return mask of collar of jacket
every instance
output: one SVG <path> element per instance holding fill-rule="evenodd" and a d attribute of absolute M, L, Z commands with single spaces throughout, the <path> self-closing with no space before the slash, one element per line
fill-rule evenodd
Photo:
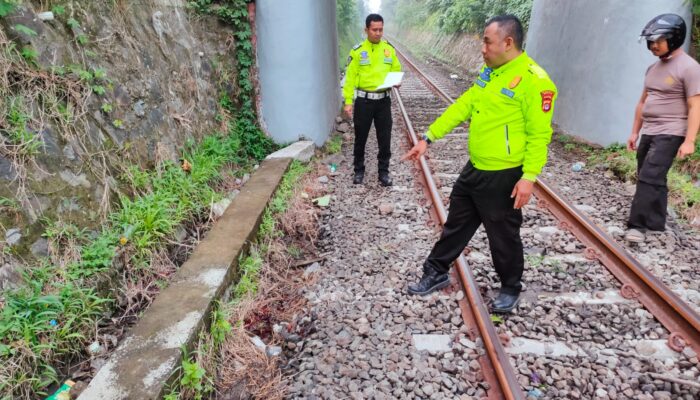
<path fill-rule="evenodd" d="M 503 65 L 496 69 L 492 70 L 492 75 L 497 76 L 502 75 L 506 73 L 510 70 L 516 68 L 529 60 L 529 57 L 524 50 L 520 55 Z"/>
<path fill-rule="evenodd" d="M 368 46 L 371 48 L 374 46 L 378 46 L 382 44 L 384 40 L 385 39 L 380 39 L 380 42 L 379 42 L 375 44 L 370 41 L 366 38 L 364 42 L 364 46 Z"/>

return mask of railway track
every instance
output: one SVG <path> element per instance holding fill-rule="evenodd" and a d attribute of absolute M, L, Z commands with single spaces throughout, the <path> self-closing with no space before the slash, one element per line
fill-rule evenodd
<path fill-rule="evenodd" d="M 562 300 L 562 294 L 534 299 L 528 308 L 538 315 L 537 308 L 552 310 L 546 303 L 552 300 L 565 304 L 557 311 L 567 324 L 578 325 L 598 312 L 576 312 L 600 304 L 609 304 L 616 314 L 621 311 L 639 315 L 639 324 L 650 327 L 623 335 L 633 338 L 610 346 L 609 342 L 582 341 L 574 355 L 562 355 L 574 359 L 584 354 L 613 354 L 597 358 L 593 361 L 623 356 L 633 358 L 630 346 L 637 351 L 644 348 L 640 343 L 650 346 L 659 344 L 659 337 L 663 339 L 672 350 L 686 356 L 678 361 L 680 377 L 697 377 L 697 366 L 692 366 L 700 349 L 700 318 L 695 311 L 650 273 L 625 250 L 541 179 L 536 186 L 535 196 L 537 200 L 534 211 L 542 216 L 539 221 L 547 221 L 553 225 L 552 235 L 574 237 L 566 247 L 574 243 L 572 252 L 579 256 L 575 263 L 588 269 L 606 267 L 612 275 L 604 271 L 593 272 L 591 282 L 583 282 L 580 286 L 591 293 L 590 298 L 581 300 Z M 523 332 L 509 327 L 511 320 L 517 324 L 519 317 L 505 317 L 509 320 L 498 329 L 494 327 L 481 294 L 479 281 L 486 281 L 488 285 L 494 280 L 483 270 L 475 275 L 469 267 L 465 257 L 461 256 L 456 262 L 455 274 L 466 296 L 459 304 L 472 340 L 482 339 L 486 353 L 479 361 L 490 387 L 489 398 L 524 398 L 522 387 L 533 387 L 547 373 L 523 376 L 521 359 L 528 357 L 516 357 L 514 369 L 500 341 L 518 340 Z M 400 90 L 393 89 L 411 146 L 417 138 L 440 113 L 453 99 L 402 53 L 403 65 L 410 67 L 405 81 Z M 446 218 L 445 197 L 465 161 L 467 131 L 463 128 L 457 128 L 450 138 L 432 145 L 428 154 L 433 158 L 428 160 L 423 157 L 417 163 L 420 170 L 420 180 L 427 196 L 433 204 L 432 213 L 435 222 L 443 224 Z M 560 379 L 556 381 L 557 395 L 564 393 L 572 398 L 586 398 L 590 395 L 602 398 L 618 390 L 590 385 L 578 378 L 579 384 L 572 388 Z M 687 387 L 675 381 L 674 393 L 684 395 L 683 390 L 693 391 L 692 380 L 675 377 Z M 570 333 L 566 335 L 550 335 L 546 339 L 551 343 L 566 343 L 569 337 L 584 336 Z M 669 368 L 662 368 L 658 371 L 637 375 L 642 378 L 653 377 L 659 382 Z M 638 311 L 640 302 L 667 329 L 659 328 L 653 319 Z M 615 327 L 614 317 L 611 326 L 602 328 L 619 332 L 630 331 L 627 327 Z M 634 392 L 634 385 L 618 391 L 624 397 Z M 651 389 L 647 379 L 641 379 L 641 389 Z M 619 290 L 620 296 L 615 300 L 608 300 Z M 556 354 L 555 346 L 550 345 L 550 354 Z M 558 333 L 553 325 L 547 330 Z M 572 371 L 576 365 L 569 362 Z M 627 319 L 634 324 L 635 318 Z M 484 262 L 484 254 L 479 255 Z M 436 172 L 434 179 L 431 170 Z"/>

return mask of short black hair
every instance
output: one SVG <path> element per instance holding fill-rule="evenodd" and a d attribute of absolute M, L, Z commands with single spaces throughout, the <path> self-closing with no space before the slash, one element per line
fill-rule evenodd
<path fill-rule="evenodd" d="M 493 23 L 498 23 L 499 28 L 502 29 L 506 37 L 512 37 L 515 45 L 518 50 L 522 50 L 524 39 L 524 30 L 521 21 L 514 15 L 507 14 L 505 15 L 498 15 L 488 20 L 485 26 L 488 26 Z"/>
<path fill-rule="evenodd" d="M 384 23 L 383 17 L 379 14 L 373 13 L 374 14 L 369 14 L 366 18 L 365 25 L 366 23 L 366 28 L 370 28 L 371 22 L 380 22 Z"/>

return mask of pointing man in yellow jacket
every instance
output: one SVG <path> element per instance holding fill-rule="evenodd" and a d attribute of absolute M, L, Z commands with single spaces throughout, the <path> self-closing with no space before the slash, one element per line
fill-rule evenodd
<path fill-rule="evenodd" d="M 521 282 L 524 266 L 523 248 L 520 233 L 522 222 L 521 208 L 530 200 L 536 178 L 547 161 L 547 148 L 552 136 L 551 121 L 557 90 L 545 71 L 534 62 L 522 49 L 524 35 L 521 23 L 514 15 L 496 16 L 487 22 L 483 37 L 482 52 L 485 64 L 472 87 L 468 90 L 435 121 L 424 136 L 403 158 L 416 159 L 425 153 L 429 143 L 443 137 L 464 121 L 470 120 L 469 146 L 470 158 L 452 189 L 449 213 L 441 236 L 423 265 L 423 277 L 417 284 L 408 286 L 409 293 L 424 295 L 447 286 L 449 266 L 461 253 L 481 224 L 485 227 L 495 268 L 501 281 L 501 291 L 491 306 L 493 312 L 510 312 L 517 304 L 522 286 Z"/>
<path fill-rule="evenodd" d="M 364 160 L 365 148 L 370 128 L 374 121 L 379 149 L 378 156 L 378 165 L 379 181 L 382 186 L 391 186 L 392 182 L 389 172 L 389 167 L 392 123 L 390 89 L 377 90 L 389 72 L 399 72 L 401 67 L 394 48 L 390 43 L 382 39 L 383 33 L 383 18 L 377 14 L 369 14 L 366 19 L 366 29 L 367 39 L 357 45 L 350 51 L 343 90 L 345 102 L 344 111 L 348 117 L 353 116 L 355 134 L 354 151 L 354 185 L 363 183 L 365 169 Z M 353 111 L 353 100 L 355 104 Z"/>

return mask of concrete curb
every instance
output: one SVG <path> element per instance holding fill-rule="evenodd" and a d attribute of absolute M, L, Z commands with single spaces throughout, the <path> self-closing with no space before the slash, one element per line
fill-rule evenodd
<path fill-rule="evenodd" d="M 291 162 L 291 158 L 265 160 L 190 257 L 174 276 L 168 287 L 162 291 L 137 324 L 98 372 L 84 392 L 79 396 L 79 400 L 161 399 L 166 384 L 172 379 L 172 372 L 179 366 L 182 356 L 182 345 L 190 349 L 202 327 L 206 324 L 215 301 L 221 297 L 237 273 L 238 261 L 256 235 L 263 213 Z"/>
<path fill-rule="evenodd" d="M 315 149 L 315 145 L 313 141 L 298 141 L 290 145 L 267 156 L 266 159 L 267 160 L 282 158 L 291 158 L 305 162 L 309 161 L 313 157 Z"/>

